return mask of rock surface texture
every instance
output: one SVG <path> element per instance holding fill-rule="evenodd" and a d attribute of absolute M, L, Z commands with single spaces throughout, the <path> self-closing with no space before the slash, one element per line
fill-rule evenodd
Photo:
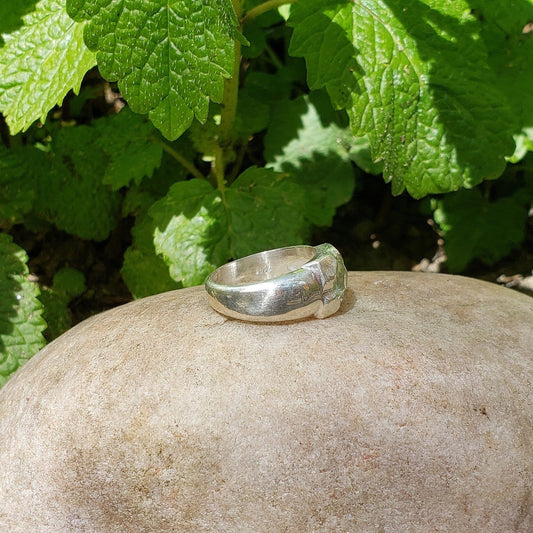
<path fill-rule="evenodd" d="M 363 272 L 350 274 L 347 295 L 339 313 L 329 318 L 286 324 L 252 324 L 226 319 L 210 309 L 203 288 L 184 289 L 140 300 L 94 317 L 77 326 L 43 349 L 0 392 L 0 532 L 269 532 L 528 532 L 533 531 L 533 299 L 481 281 L 436 274 Z"/>

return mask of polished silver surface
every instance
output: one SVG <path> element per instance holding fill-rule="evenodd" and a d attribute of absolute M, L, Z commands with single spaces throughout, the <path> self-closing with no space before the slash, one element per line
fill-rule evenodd
<path fill-rule="evenodd" d="M 223 315 L 247 321 L 262 322 L 275 322 L 295 320 L 310 317 L 324 318 L 333 314 L 339 309 L 346 288 L 347 273 L 342 257 L 336 248 L 329 244 L 322 244 L 316 247 L 308 246 L 292 246 L 258 253 L 226 264 L 214 271 L 207 279 L 205 284 L 210 304 L 214 309 Z"/>

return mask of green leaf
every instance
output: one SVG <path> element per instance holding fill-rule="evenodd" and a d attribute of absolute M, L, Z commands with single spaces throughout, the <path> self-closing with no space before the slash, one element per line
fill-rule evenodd
<path fill-rule="evenodd" d="M 47 341 L 50 342 L 72 327 L 72 316 L 69 306 L 70 301 L 74 298 L 78 297 L 86 291 L 85 278 L 84 274 L 78 270 L 73 268 L 65 267 L 57 271 L 53 279 L 53 283 L 51 288 L 42 288 L 39 298 L 44 307 L 44 311 L 43 316 L 47 325 L 44 335 Z"/>
<path fill-rule="evenodd" d="M 236 117 L 235 128 L 237 135 L 246 141 L 250 136 L 267 128 L 270 117 L 270 107 L 262 101 L 258 100 L 250 95 L 246 88 L 242 88 L 239 93 Z"/>
<path fill-rule="evenodd" d="M 31 148 L 27 151 L 29 155 L 38 158 L 33 168 L 37 184 L 37 191 L 34 208 L 38 215 L 48 221 L 53 223 L 60 229 L 84 239 L 89 239 L 98 241 L 106 239 L 115 225 L 120 202 L 120 195 L 101 182 L 109 159 L 102 150 L 95 149 L 97 131 L 87 125 L 60 129 L 53 135 L 52 150 L 48 155 Z"/>
<path fill-rule="evenodd" d="M 298 2 L 292 6 L 290 24 L 295 28 L 289 50 L 293 55 L 305 57 L 308 69 L 308 84 L 313 89 L 326 87 L 335 106 L 347 108 L 354 136 L 368 135 L 374 160 L 382 159 L 384 163 L 384 178 L 392 183 L 393 193 L 399 194 L 406 188 L 413 197 L 421 197 L 428 193 L 453 191 L 461 187 L 471 187 L 484 179 L 499 177 L 505 166 L 505 157 L 514 151 L 513 135 L 515 126 L 506 98 L 497 87 L 484 43 L 480 37 L 481 25 L 470 13 L 466 0 L 443 2 L 436 0 L 386 0 L 342 2 L 335 0 L 317 0 L 313 2 Z"/>
<path fill-rule="evenodd" d="M 524 240 L 529 202 L 525 201 L 522 193 L 492 201 L 485 200 L 478 188 L 468 191 L 464 190 L 445 196 L 434 203 L 435 210 L 434 219 L 441 229 L 444 237 L 444 246 L 447 258 L 447 266 L 451 272 L 462 272 L 473 259 L 479 259 L 489 265 L 506 256 Z"/>
<path fill-rule="evenodd" d="M 171 277 L 177 281 L 182 281 L 185 286 L 201 284 L 212 270 L 230 258 L 228 236 L 228 216 L 220 195 L 207 181 L 196 179 L 178 183 L 171 187 L 167 196 L 153 205 L 149 212 L 155 224 L 154 243 L 156 252 L 162 255 L 169 266 Z"/>
<path fill-rule="evenodd" d="M 9 376 L 44 346 L 45 342 L 42 333 L 46 326 L 42 316 L 42 306 L 38 299 L 39 291 L 37 284 L 29 280 L 29 273 L 26 264 L 28 258 L 25 252 L 13 242 L 11 236 L 0 233 L 0 380 L 0 387 L 6 382 Z"/>
<path fill-rule="evenodd" d="M 47 325 L 44 335 L 47 342 L 50 342 L 72 327 L 72 317 L 68 305 L 68 301 L 56 293 L 52 289 L 42 288 L 39 298 L 43 306 L 43 317 Z"/>
<path fill-rule="evenodd" d="M 275 173 L 270 169 L 250 167 L 240 175 L 226 192 L 226 197 L 230 221 L 228 228 L 231 258 L 241 257 L 264 250 L 303 243 L 308 236 L 309 227 L 304 218 L 306 196 L 301 187 L 282 174 Z"/>
<path fill-rule="evenodd" d="M 265 104 L 275 103 L 289 98 L 294 87 L 295 83 L 299 82 L 301 77 L 305 81 L 305 66 L 301 60 L 296 60 L 290 57 L 290 62 L 279 69 L 273 74 L 261 71 L 252 71 L 247 74 L 244 88 L 250 97 Z M 303 77 L 300 70 L 303 66 Z"/>
<path fill-rule="evenodd" d="M 85 277 L 82 272 L 74 268 L 64 267 L 57 271 L 53 279 L 53 283 L 52 287 L 55 292 L 60 295 L 66 300 L 69 301 L 74 298 L 78 297 L 86 291 Z"/>
<path fill-rule="evenodd" d="M 153 0 L 149 2 L 141 0 L 67 0 L 68 13 L 77 21 L 89 20 L 85 33 L 85 40 L 90 49 L 96 52 L 99 69 L 106 79 L 119 82 L 119 87 L 133 110 L 140 113 L 150 113 L 150 118 L 168 139 L 174 139 L 180 136 L 190 125 L 194 116 L 201 122 L 207 120 L 209 101 L 221 102 L 223 93 L 223 79 L 229 77 L 233 67 L 237 20 L 230 0 L 203 1 L 193 0 L 174 2 L 166 0 Z"/>
<path fill-rule="evenodd" d="M 155 225 L 151 218 L 145 215 L 138 218 L 132 231 L 133 243 L 125 252 L 123 265 L 121 271 L 123 279 L 135 299 L 140 298 L 180 288 L 181 284 L 173 280 L 170 276 L 168 267 L 162 258 L 156 254 L 153 241 Z"/>
<path fill-rule="evenodd" d="M 242 53 L 244 57 L 251 58 L 256 58 L 261 54 L 267 45 L 266 36 L 266 32 L 256 23 L 253 22 L 244 26 L 243 33 L 249 43 L 249 46 L 243 47 Z"/>
<path fill-rule="evenodd" d="M 533 50 L 533 33 L 528 24 L 533 21 L 533 0 L 509 0 L 503 3 L 490 0 L 470 0 L 469 4 L 475 17 L 481 21 L 482 30 L 481 35 L 488 52 L 489 64 L 496 75 L 495 80 L 498 87 L 506 96 L 509 103 L 518 122 L 517 131 L 521 132 L 517 139 L 517 149 L 511 158 L 511 162 L 518 162 L 528 150 L 533 150 L 533 92 L 531 88 L 533 84 L 533 70 L 532 66 Z"/>
<path fill-rule="evenodd" d="M 95 128 L 96 138 L 96 145 L 102 149 L 110 158 L 103 177 L 103 182 L 112 186 L 114 191 L 129 185 L 132 181 L 138 185 L 143 178 L 152 176 L 154 172 L 161 164 L 163 149 L 161 144 L 157 142 L 156 131 L 145 117 L 134 114 L 126 107 L 117 114 L 109 118 L 94 120 L 91 126 Z"/>
<path fill-rule="evenodd" d="M 319 95 L 313 95 L 314 103 L 310 97 L 300 97 L 294 100 L 281 102 L 274 108 L 270 125 L 265 136 L 265 158 L 269 167 L 279 172 L 287 172 L 295 182 L 302 186 L 307 195 L 305 211 L 306 218 L 313 224 L 319 226 L 330 226 L 337 207 L 349 201 L 352 195 L 355 183 L 349 146 L 345 141 L 348 139 L 346 128 L 339 124 L 339 119 L 329 104 L 321 99 Z M 349 141 L 354 139 L 349 135 Z"/>
<path fill-rule="evenodd" d="M 24 215 L 32 209 L 33 204 L 36 193 L 34 179 L 28 171 L 25 155 L 25 150 L 10 150 L 6 149 L 0 145 L 0 226 L 9 227 L 22 221 Z"/>
<path fill-rule="evenodd" d="M 0 48 L 4 42 L 2 38 L 3 34 L 11 33 L 20 28 L 23 24 L 22 17 L 31 11 L 35 8 L 36 0 L 18 0 L 15 2 L 3 2 L 0 6 Z"/>
<path fill-rule="evenodd" d="M 41 0 L 36 6 L 35 11 L 23 16 L 24 26 L 12 33 L 4 36 L 5 44 L 0 50 L 0 110 L 4 115 L 12 133 L 27 129 L 37 118 L 44 122 L 49 110 L 57 104 L 61 104 L 68 91 L 73 90 L 78 93 L 84 74 L 96 64 L 94 54 L 88 50 L 83 41 L 83 24 L 73 22 L 66 12 L 64 0 Z"/>
<path fill-rule="evenodd" d="M 154 242 L 156 251 L 162 255 L 169 266 L 172 277 L 187 286 L 203 283 L 208 274 L 231 258 L 240 257 L 266 249 L 300 243 L 305 240 L 307 225 L 303 218 L 305 199 L 304 193 L 298 185 L 271 170 L 252 167 L 241 174 L 230 187 L 225 189 L 224 197 L 206 181 L 194 180 L 178 183 L 171 187 L 167 196 L 153 205 L 149 212 L 156 225 Z"/>

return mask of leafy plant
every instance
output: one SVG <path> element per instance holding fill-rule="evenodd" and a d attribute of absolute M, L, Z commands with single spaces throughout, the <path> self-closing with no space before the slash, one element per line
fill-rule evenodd
<path fill-rule="evenodd" d="M 26 0 L 0 8 L 0 110 L 10 131 L 3 127 L 0 149 L 0 254 L 6 258 L 18 257 L 19 267 L 0 265 L 10 281 L 0 312 L 4 335 L 13 335 L 24 315 L 15 297 L 19 286 L 27 289 L 34 316 L 41 314 L 37 288 L 29 281 L 25 258 L 7 234 L 15 235 L 21 226 L 34 233 L 49 225 L 85 240 L 103 242 L 132 220 L 131 243 L 124 256 L 121 275 L 135 298 L 201 282 L 217 266 L 233 258 L 269 248 L 309 241 L 313 228 L 331 225 L 337 208 L 349 201 L 363 173 L 381 174 L 396 195 L 406 191 L 415 198 L 460 191 L 434 199 L 435 218 L 444 235 L 451 269 L 459 272 L 474 256 L 492 262 L 523 240 L 531 189 L 522 184 L 505 198 L 488 199 L 473 187 L 503 175 L 509 160 L 517 164 L 533 146 L 533 0 L 511 0 L 504 4 L 487 0 L 214 0 L 169 2 L 162 0 Z M 50 339 L 68 326 L 67 298 L 54 283 L 42 292 Z M 36 318 L 24 352 L 12 356 L 6 340 L 0 350 L 12 370 L 42 345 L 42 320 Z M 475 220 L 477 231 L 467 250 L 462 235 Z M 505 228 L 505 237 L 493 239 L 492 235 Z"/>
<path fill-rule="evenodd" d="M 524 240 L 526 231 L 526 222 L 533 197 L 533 174 L 529 172 L 518 172 L 516 167 L 510 169 L 498 183 L 486 182 L 483 192 L 480 187 L 469 190 L 461 190 L 432 200 L 435 221 L 440 228 L 445 241 L 444 247 L 446 253 L 448 269 L 452 272 L 462 272 L 472 260 L 477 259 L 489 265 L 506 256 Z M 523 161 L 527 166 L 528 161 Z"/>
<path fill-rule="evenodd" d="M 42 333 L 46 326 L 42 316 L 42 305 L 38 299 L 39 291 L 38 286 L 29 280 L 28 269 L 26 265 L 27 255 L 22 249 L 12 242 L 10 235 L 0 234 L 0 293 L 2 297 L 0 301 L 0 386 L 4 384 L 8 377 L 12 373 L 45 344 Z"/>
<path fill-rule="evenodd" d="M 47 325 L 44 335 L 47 340 L 52 340 L 60 335 L 71 327 L 72 323 L 72 317 L 68 305 L 70 301 L 84 293 L 86 289 L 84 274 L 76 269 L 66 267 L 57 271 L 53 279 L 52 287 L 46 287 L 41 289 L 40 299 L 44 306 L 44 310 L 43 317 Z"/>

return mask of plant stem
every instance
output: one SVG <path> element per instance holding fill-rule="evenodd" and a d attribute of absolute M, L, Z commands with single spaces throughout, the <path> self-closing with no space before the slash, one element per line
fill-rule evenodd
<path fill-rule="evenodd" d="M 163 149 L 165 151 L 181 164 L 187 171 L 196 178 L 200 179 L 204 179 L 204 176 L 200 172 L 194 165 L 193 163 L 186 159 L 183 155 L 163 141 L 157 138 L 152 136 L 151 138 L 153 142 L 160 145 Z"/>
<path fill-rule="evenodd" d="M 235 59 L 231 78 L 225 80 L 223 98 L 219 136 L 219 143 L 225 151 L 228 143 L 231 141 L 231 135 L 235 120 L 238 99 L 239 81 L 241 57 L 241 46 L 240 42 L 236 40 L 234 46 Z"/>
<path fill-rule="evenodd" d="M 267 0 L 267 1 L 249 10 L 246 14 L 241 20 L 241 26 L 250 22 L 258 16 L 270 10 L 275 9 L 285 4 L 291 4 L 296 2 L 298 0 Z"/>
<path fill-rule="evenodd" d="M 241 45 L 239 41 L 235 40 L 234 45 L 234 57 L 233 70 L 230 78 L 224 81 L 224 88 L 221 114 L 218 138 L 218 145 L 215 151 L 212 167 L 212 173 L 216 179 L 218 189 L 220 190 L 224 201 L 224 195 L 225 185 L 224 178 L 227 161 L 227 157 L 232 148 L 232 136 L 237 108 L 239 85 L 241 58 Z M 243 0 L 232 0 L 234 9 L 239 19 L 242 14 L 242 8 Z"/>
<path fill-rule="evenodd" d="M 272 48 L 272 47 L 267 44 L 265 47 L 265 49 L 271 60 L 273 64 L 278 70 L 282 68 L 283 67 L 283 63 L 281 61 L 277 56 Z"/>
<path fill-rule="evenodd" d="M 247 147 L 247 142 L 242 143 L 237 154 L 237 156 L 232 168 L 231 173 L 228 178 L 230 184 L 236 179 L 242 166 Z"/>
<path fill-rule="evenodd" d="M 225 172 L 224 157 L 224 151 L 220 145 L 215 147 L 213 163 L 212 170 L 213 175 L 215 176 L 217 188 L 220 190 L 223 202 L 226 207 L 225 194 L 225 183 L 224 176 Z"/>

